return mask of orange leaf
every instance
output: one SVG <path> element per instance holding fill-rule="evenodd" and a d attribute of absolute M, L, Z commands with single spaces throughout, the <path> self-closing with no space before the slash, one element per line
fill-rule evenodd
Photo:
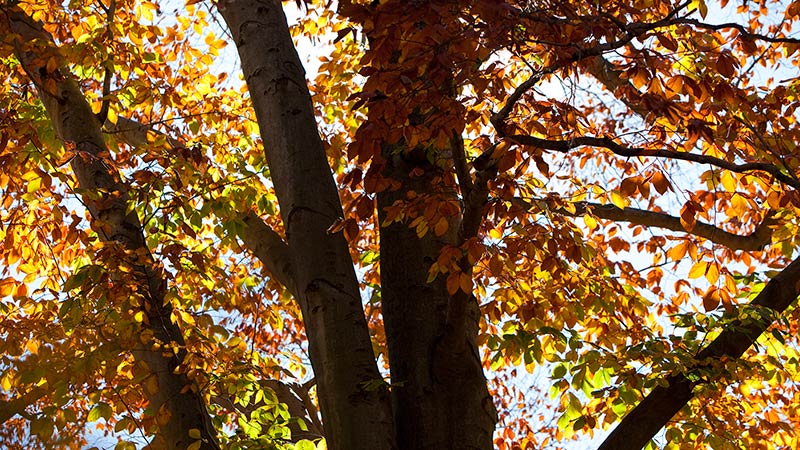
<path fill-rule="evenodd" d="M 710 311 L 715 309 L 719 306 L 720 302 L 720 298 L 716 287 L 712 287 L 703 297 L 703 304 L 705 311 Z"/>
<path fill-rule="evenodd" d="M 446 283 L 447 290 L 449 295 L 453 295 L 459 290 L 460 277 L 458 272 L 449 273 Z"/>

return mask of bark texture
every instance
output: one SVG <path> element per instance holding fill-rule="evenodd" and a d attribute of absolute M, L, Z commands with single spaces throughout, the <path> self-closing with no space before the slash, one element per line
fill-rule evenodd
<path fill-rule="evenodd" d="M 294 286 L 303 316 L 313 368 L 317 379 L 320 404 L 329 448 L 337 450 L 395 449 L 394 432 L 388 393 L 385 389 L 372 387 L 382 379 L 377 367 L 362 306 L 359 288 L 346 241 L 341 233 L 329 234 L 326 230 L 343 214 L 337 190 L 317 129 L 311 100 L 301 63 L 293 44 L 281 3 L 274 0 L 230 0 L 219 2 L 218 7 L 234 38 L 259 125 L 286 232 L 290 269 Z"/>
<path fill-rule="evenodd" d="M 39 95 L 51 120 L 56 134 L 68 148 L 74 147 L 75 155 L 70 162 L 83 195 L 82 200 L 89 210 L 94 227 L 103 241 L 117 247 L 128 265 L 134 268 L 134 285 L 130 290 L 140 293 L 144 300 L 141 306 L 148 319 L 144 326 L 151 330 L 156 340 L 165 343 L 176 342 L 181 348 L 184 344 L 182 332 L 170 319 L 171 306 L 163 300 L 167 282 L 146 245 L 140 221 L 136 214 L 128 211 L 129 196 L 126 187 L 104 157 L 109 151 L 102 135 L 100 124 L 79 88 L 64 64 L 50 36 L 17 6 L 7 7 L 3 20 L 7 29 L 18 37 L 15 43 L 15 54 L 37 87 Z M 202 396 L 185 374 L 175 372 L 181 361 L 181 356 L 153 349 L 146 345 L 133 350 L 135 359 L 145 362 L 158 379 L 159 392 L 151 393 L 145 389 L 153 411 L 169 411 L 161 417 L 170 416 L 168 422 L 160 428 L 152 445 L 156 448 L 180 449 L 185 448 L 197 440 L 189 437 L 189 429 L 199 430 L 203 439 L 201 450 L 215 450 L 220 448 Z M 52 57 L 60 62 L 53 70 L 47 63 Z"/>
<path fill-rule="evenodd" d="M 459 245 L 459 220 L 454 220 L 447 234 L 437 238 L 432 231 L 421 238 L 404 222 L 380 227 L 382 305 L 392 377 L 392 396 L 399 447 L 405 449 L 492 449 L 492 437 L 497 418 L 493 403 L 488 391 L 476 343 L 479 312 L 475 298 L 467 294 L 449 296 L 443 275 L 428 283 L 428 270 L 446 244 Z M 402 183 L 399 189 L 378 193 L 379 220 L 384 223 L 386 208 L 398 201 L 405 202 L 409 192 L 430 192 L 433 186 L 442 185 L 440 171 L 422 158 L 416 164 L 387 150 L 385 154 L 387 161 L 384 176 Z M 458 317 L 452 317 L 453 305 L 456 301 L 460 304 Z M 415 168 L 424 170 L 424 175 L 409 175 Z M 441 189 L 440 196 L 456 196 Z"/>
<path fill-rule="evenodd" d="M 749 305 L 770 310 L 773 316 L 766 320 L 750 319 L 746 321 L 738 320 L 734 321 L 713 341 L 697 355 L 695 364 L 682 373 L 675 374 L 667 378 L 667 387 L 657 386 L 625 417 L 600 446 L 598 450 L 638 450 L 644 447 L 667 422 L 685 406 L 694 397 L 693 388 L 697 383 L 688 379 L 688 373 L 710 367 L 712 363 L 724 357 L 739 358 L 769 326 L 774 318 L 778 316 L 797 300 L 800 291 L 797 286 L 800 282 L 800 258 L 795 260 L 767 284 L 761 292 Z"/>

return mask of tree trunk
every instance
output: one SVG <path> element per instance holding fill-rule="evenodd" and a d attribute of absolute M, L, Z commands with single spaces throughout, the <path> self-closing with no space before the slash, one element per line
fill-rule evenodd
<path fill-rule="evenodd" d="M 161 270 L 154 260 L 146 245 L 140 221 L 136 214 L 127 210 L 130 199 L 126 188 L 113 168 L 106 164 L 103 155 L 108 152 L 99 123 L 78 86 L 67 70 L 50 36 L 17 6 L 7 7 L 7 29 L 17 36 L 15 54 L 36 85 L 40 97 L 52 122 L 56 134 L 68 148 L 74 145 L 75 156 L 71 159 L 71 165 L 82 191 L 88 193 L 81 198 L 90 212 L 93 225 L 102 240 L 117 247 L 111 254 L 122 257 L 124 261 L 101 261 L 111 268 L 124 264 L 134 269 L 132 278 L 120 272 L 111 274 L 117 279 L 132 281 L 131 292 L 141 295 L 143 302 L 141 306 L 148 319 L 143 326 L 148 328 L 156 340 L 165 343 L 175 342 L 180 347 L 185 346 L 181 330 L 171 320 L 171 306 L 164 302 L 166 283 Z M 156 448 L 182 449 L 197 441 L 189 436 L 189 430 L 198 430 L 203 438 L 202 450 L 215 450 L 219 448 L 203 398 L 191 381 L 184 374 L 175 372 L 181 361 L 181 355 L 167 354 L 162 350 L 151 349 L 152 342 L 134 349 L 133 353 L 137 361 L 143 361 L 158 378 L 158 391 L 154 393 L 144 389 L 153 412 L 161 411 L 161 423 L 152 446 Z M 59 64 L 51 71 L 48 61 L 55 57 Z"/>
<path fill-rule="evenodd" d="M 427 283 L 429 269 L 446 244 L 457 245 L 459 224 L 455 219 L 446 235 L 436 238 L 432 230 L 421 238 L 403 222 L 380 227 L 382 305 L 392 378 L 392 396 L 399 447 L 405 449 L 491 449 L 493 432 L 497 420 L 495 408 L 488 391 L 476 343 L 479 312 L 475 297 L 465 295 L 448 296 L 444 275 Z M 440 171 L 423 158 L 416 164 L 409 164 L 408 159 L 385 152 L 387 164 L 383 175 L 402 183 L 399 190 L 379 192 L 378 196 L 379 220 L 384 224 L 385 208 L 397 201 L 407 201 L 407 192 L 430 192 L 432 187 L 443 184 Z M 448 312 L 451 302 L 466 302 L 467 315 L 459 319 L 467 322 L 457 330 L 448 329 Z M 424 175 L 411 177 L 409 173 L 416 167 L 425 169 Z M 440 195 L 456 195 L 442 191 Z"/>
<path fill-rule="evenodd" d="M 314 112 L 301 63 L 293 44 L 281 3 L 275 0 L 230 0 L 219 2 L 218 8 L 231 31 L 241 59 L 244 73 L 258 121 L 286 232 L 291 271 L 309 342 L 311 361 L 318 384 L 319 397 L 328 447 L 335 450 L 380 449 L 395 449 L 394 431 L 388 394 L 385 388 L 375 387 L 382 379 L 377 367 L 363 310 L 359 287 L 346 241 L 341 233 L 328 234 L 329 227 L 343 214 L 338 194 L 316 126 Z"/>

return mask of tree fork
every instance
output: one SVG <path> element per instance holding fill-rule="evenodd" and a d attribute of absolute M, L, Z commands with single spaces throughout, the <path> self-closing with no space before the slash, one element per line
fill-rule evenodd
<path fill-rule="evenodd" d="M 232 34 L 240 56 L 243 70 L 259 125 L 286 232 L 292 275 L 308 338 L 312 364 L 318 384 L 319 397 L 328 447 L 337 450 L 395 449 L 394 430 L 388 393 L 385 389 L 371 387 L 382 380 L 376 363 L 363 310 L 358 283 L 346 240 L 341 233 L 328 233 L 328 229 L 343 213 L 337 190 L 317 129 L 313 108 L 302 65 L 291 38 L 281 2 L 272 0 L 231 0 L 218 2 L 218 8 Z"/>

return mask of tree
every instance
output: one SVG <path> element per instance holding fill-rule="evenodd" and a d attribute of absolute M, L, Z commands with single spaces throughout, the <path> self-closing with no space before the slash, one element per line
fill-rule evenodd
<path fill-rule="evenodd" d="M 121 448 L 217 449 L 221 448 L 464 449 L 559 447 L 576 436 L 614 427 L 600 449 L 642 448 L 657 435 L 669 448 L 796 447 L 798 283 L 798 125 L 797 40 L 790 35 L 800 4 L 740 4 L 730 23 L 711 19 L 728 5 L 687 2 L 374 1 L 296 2 L 298 22 L 289 27 L 282 3 L 273 0 L 53 2 L 4 1 L 0 7 L 4 89 L 0 95 L 1 312 L 0 434 L 10 447 L 81 448 L 91 426 L 115 435 Z M 520 367 L 549 374 L 554 405 L 542 409 L 515 374 Z M 310 40 L 321 55 L 317 78 L 308 81 L 295 45 Z M 231 63 L 225 45 L 235 45 L 241 65 Z"/>

